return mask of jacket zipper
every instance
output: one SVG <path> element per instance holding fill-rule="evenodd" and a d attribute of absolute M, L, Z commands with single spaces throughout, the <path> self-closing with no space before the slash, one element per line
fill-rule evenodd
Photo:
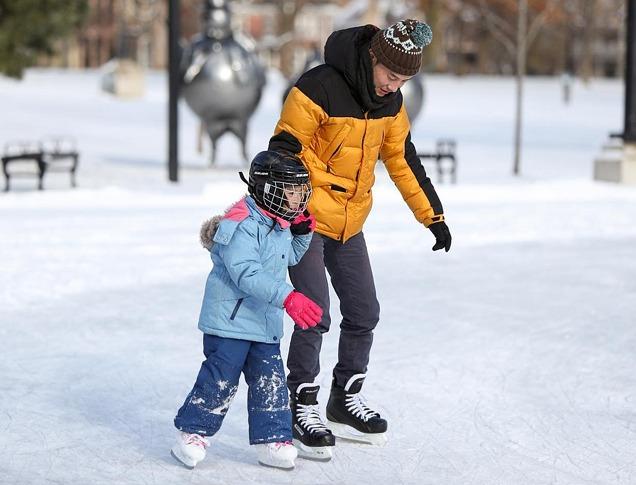
<path fill-rule="evenodd" d="M 357 191 L 358 180 L 361 168 L 364 162 L 364 152 L 365 154 L 364 144 L 366 136 L 368 129 L 368 111 L 364 113 L 365 119 L 365 129 L 362 140 L 362 159 L 355 179 L 356 183 L 356 189 Z M 348 216 L 347 207 L 348 209 L 349 198 L 345 204 L 345 223 L 341 237 L 341 241 L 344 243 L 345 239 L 345 235 L 347 231 L 348 219 L 347 214 Z M 351 196 L 355 195 L 355 193 Z"/>
<path fill-rule="evenodd" d="M 332 160 L 335 155 L 340 149 L 342 146 L 344 142 L 344 140 L 340 142 L 340 143 L 332 153 L 328 160 L 327 166 L 328 170 L 328 172 L 331 172 L 331 167 L 329 164 Z"/>
<path fill-rule="evenodd" d="M 234 319 L 239 308 L 242 303 L 244 298 L 240 298 L 237 302 L 232 313 L 230 317 L 230 320 L 234 320 Z"/>

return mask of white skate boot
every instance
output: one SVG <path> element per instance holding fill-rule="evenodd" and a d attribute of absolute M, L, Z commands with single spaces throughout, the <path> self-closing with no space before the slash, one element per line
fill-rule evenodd
<path fill-rule="evenodd" d="M 261 465 L 289 470 L 293 469 L 295 465 L 294 462 L 297 456 L 297 450 L 289 440 L 285 442 L 280 442 L 261 444 L 256 445 L 258 450 L 258 460 Z"/>
<path fill-rule="evenodd" d="M 206 449 L 209 445 L 208 439 L 203 436 L 197 434 L 193 434 L 182 432 L 178 432 L 177 441 L 171 450 L 172 456 L 189 469 L 193 469 L 197 464 L 205 458 L 206 454 Z"/>

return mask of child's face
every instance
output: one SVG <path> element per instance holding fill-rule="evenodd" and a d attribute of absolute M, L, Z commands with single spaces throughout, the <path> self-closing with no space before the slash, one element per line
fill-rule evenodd
<path fill-rule="evenodd" d="M 307 195 L 309 189 L 307 184 L 301 185 L 294 185 L 287 187 L 283 190 L 285 198 L 285 202 L 289 209 L 293 211 L 298 211 L 304 209 L 303 205 L 306 204 L 308 198 Z"/>

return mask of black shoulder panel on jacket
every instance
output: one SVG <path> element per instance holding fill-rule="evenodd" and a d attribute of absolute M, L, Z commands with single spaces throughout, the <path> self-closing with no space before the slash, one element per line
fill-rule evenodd
<path fill-rule="evenodd" d="M 297 88 L 311 100 L 320 107 L 327 113 L 329 113 L 329 95 L 322 82 L 329 76 L 325 76 L 325 71 L 333 70 L 328 66 L 323 64 L 312 69 L 303 74 L 296 83 L 295 86 Z"/>
<path fill-rule="evenodd" d="M 361 119 L 365 119 L 365 113 L 361 105 L 357 100 L 351 87 L 337 70 L 330 66 L 323 64 L 304 73 L 298 81 L 295 86 L 310 99 L 319 106 L 331 117 L 351 117 Z M 397 115 L 402 104 L 402 96 L 400 92 L 394 100 L 381 108 L 368 113 L 367 117 L 375 119 L 385 117 L 391 117 Z"/>

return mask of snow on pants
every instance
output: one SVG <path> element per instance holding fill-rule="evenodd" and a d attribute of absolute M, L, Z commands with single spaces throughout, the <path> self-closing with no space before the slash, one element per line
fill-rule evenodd
<path fill-rule="evenodd" d="M 320 365 L 319 360 L 323 334 L 329 330 L 331 321 L 329 313 L 329 290 L 325 268 L 328 272 L 334 289 L 340 301 L 340 310 L 342 317 L 338 350 L 338 361 L 333 371 L 333 376 L 337 385 L 343 388 L 352 375 L 366 373 L 373 337 L 373 331 L 379 320 L 379 307 L 364 235 L 360 233 L 343 243 L 319 234 L 314 233 L 310 246 L 298 264 L 289 268 L 290 279 L 295 289 L 306 295 L 320 305 L 323 311 L 322 321 L 315 327 L 303 330 L 295 325 L 290 345 L 287 364 L 289 369 L 288 386 L 293 394 L 300 383 L 312 383 L 319 373 Z"/>
<path fill-rule="evenodd" d="M 208 436 L 212 436 L 219 430 L 233 398 L 237 391 L 240 377 L 242 371 L 248 386 L 248 415 L 250 444 L 287 441 L 292 439 L 291 422 L 291 415 L 285 382 L 285 372 L 281 357 L 279 344 L 273 344 L 226 338 L 204 334 L 203 341 L 205 357 L 193 388 L 175 417 L 174 424 L 180 431 Z"/>

